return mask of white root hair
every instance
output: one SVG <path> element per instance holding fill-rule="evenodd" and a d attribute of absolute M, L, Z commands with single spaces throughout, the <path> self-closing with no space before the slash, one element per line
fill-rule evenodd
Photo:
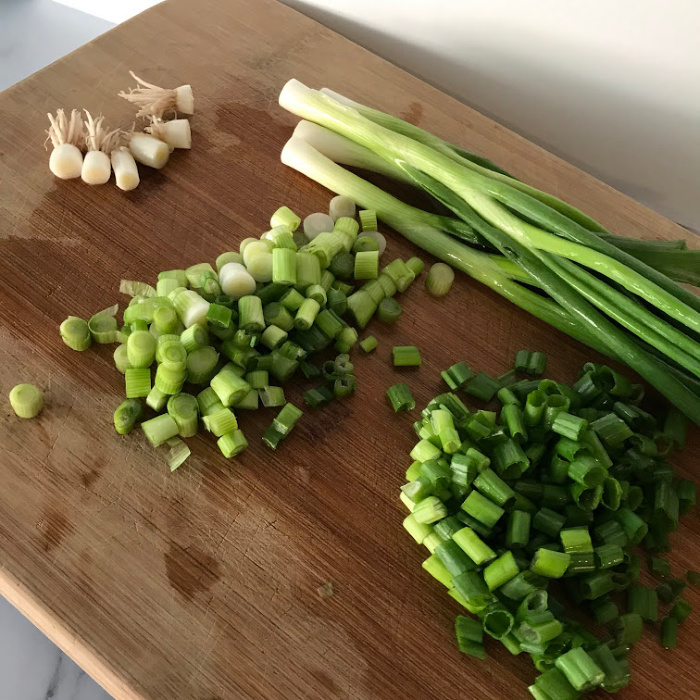
<path fill-rule="evenodd" d="M 135 88 L 130 88 L 128 93 L 121 90 L 117 95 L 141 107 L 135 116 L 140 117 L 144 117 L 155 116 L 162 117 L 163 113 L 170 111 L 176 111 L 177 101 L 177 94 L 175 89 L 166 89 L 149 83 L 143 80 L 130 71 L 130 75 L 139 85 Z"/>
<path fill-rule="evenodd" d="M 85 134 L 85 130 L 83 121 L 78 110 L 74 109 L 71 112 L 70 118 L 67 118 L 64 110 L 59 107 L 55 116 L 50 113 L 47 114 L 50 123 L 50 127 L 47 131 L 47 141 L 50 139 L 54 148 L 66 143 L 74 145 L 80 149 L 84 144 Z"/>
<path fill-rule="evenodd" d="M 150 118 L 150 122 L 149 126 L 144 127 L 144 131 L 152 136 L 161 140 L 165 140 L 165 129 L 164 127 L 165 121 L 159 116 L 152 115 Z"/>
<path fill-rule="evenodd" d="M 88 110 L 84 110 L 86 117 L 86 128 L 85 143 L 88 151 L 101 151 L 108 155 L 125 142 L 125 137 L 124 132 L 120 129 L 116 129 L 109 131 L 104 127 L 104 116 L 101 115 L 96 119 L 92 117 Z"/>

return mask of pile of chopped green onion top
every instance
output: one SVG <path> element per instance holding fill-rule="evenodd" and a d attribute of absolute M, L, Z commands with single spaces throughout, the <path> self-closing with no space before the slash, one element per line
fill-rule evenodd
<path fill-rule="evenodd" d="M 658 626 L 662 646 L 675 648 L 678 629 L 691 612 L 691 605 L 681 596 L 687 583 L 682 577 L 672 578 L 670 564 L 662 555 L 670 550 L 669 536 L 695 503 L 695 482 L 677 478 L 666 458 L 685 443 L 686 419 L 674 408 L 661 419 L 642 408 L 643 389 L 607 366 L 587 363 L 573 386 L 542 378 L 547 358 L 543 353 L 520 351 L 513 369 L 497 379 L 473 371 L 460 361 L 441 374 L 450 390 L 432 399 L 413 426 L 418 436 L 400 498 L 410 512 L 402 524 L 412 537 L 430 552 L 422 565 L 472 617 L 458 614 L 455 627 L 459 650 L 479 658 L 485 658 L 484 634 L 501 641 L 511 654 L 529 653 L 540 674 L 528 690 L 538 700 L 572 700 L 599 686 L 611 693 L 630 683 L 629 650 L 641 637 L 645 626 Z M 394 410 L 412 410 L 416 404 L 406 383 L 393 386 L 386 392 Z M 599 637 L 567 615 L 564 599 L 608 629 Z M 457 394 L 459 390 L 487 401 L 498 396 L 501 412 L 486 410 L 469 411 Z M 654 587 L 639 583 L 643 549 L 651 573 L 661 581 Z M 685 579 L 696 586 L 700 575 L 689 570 Z"/>
<path fill-rule="evenodd" d="M 249 445 L 238 423 L 240 412 L 261 407 L 282 409 L 262 437 L 265 444 L 273 450 L 289 434 L 303 412 L 286 401 L 282 384 L 299 371 L 319 383 L 304 393 L 304 402 L 314 409 L 351 394 L 357 386 L 349 353 L 358 341 L 358 334 L 374 316 L 388 323 L 396 322 L 402 311 L 395 294 L 405 292 L 425 266 L 419 258 L 395 259 L 380 268 L 379 260 L 387 245 L 384 236 L 378 232 L 375 212 L 368 210 L 359 211 L 363 231 L 355 218 L 356 206 L 348 197 L 338 196 L 331 200 L 329 214 L 317 212 L 302 220 L 285 206 L 271 216 L 271 229 L 258 238 L 245 238 L 237 252 L 225 252 L 217 258 L 215 267 L 207 262 L 159 273 L 156 286 L 141 282 L 123 280 L 119 291 L 132 297 L 119 326 L 114 305 L 87 320 L 72 315 L 60 325 L 61 336 L 68 346 L 81 352 L 94 343 L 119 343 L 114 353 L 115 366 L 124 374 L 126 399 L 114 412 L 114 427 L 119 434 L 129 433 L 138 423 L 153 446 L 166 445 L 170 448 L 168 463 L 173 471 L 191 454 L 183 438 L 195 436 L 201 424 L 216 436 L 222 454 L 233 458 Z M 311 358 L 332 346 L 337 355 L 318 366 Z M 377 339 L 369 335 L 359 344 L 366 353 L 376 349 Z M 415 363 L 416 353 L 406 347 L 405 363 Z M 149 408 L 157 415 L 143 420 Z"/>

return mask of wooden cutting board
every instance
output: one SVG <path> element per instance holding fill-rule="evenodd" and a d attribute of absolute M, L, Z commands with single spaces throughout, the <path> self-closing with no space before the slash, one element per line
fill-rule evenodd
<path fill-rule="evenodd" d="M 358 392 L 353 398 L 304 416 L 293 435 L 273 454 L 259 440 L 272 415 L 264 410 L 241 419 L 252 446 L 241 458 L 227 462 L 207 436 L 191 439 L 193 458 L 175 474 L 168 473 L 163 452 L 150 449 L 140 434 L 119 438 L 111 428 L 112 412 L 123 396 L 122 378 L 113 367 L 109 346 L 75 354 L 61 343 L 57 325 L 69 314 L 86 316 L 115 302 L 120 278 L 152 280 L 156 271 L 208 260 L 265 230 L 272 210 L 285 203 L 303 215 L 326 208 L 330 193 L 279 164 L 279 153 L 295 121 L 275 104 L 280 88 L 291 76 L 317 87 L 325 85 L 400 116 L 489 157 L 521 177 L 576 204 L 619 233 L 654 238 L 689 237 L 684 230 L 313 21 L 271 0 L 171 0 L 137 17 L 0 95 L 0 394 L 22 381 L 35 382 L 45 390 L 47 408 L 37 421 L 18 421 L 3 399 L 0 412 L 0 591 L 117 698 L 219 700 L 233 698 L 524 698 L 535 673 L 527 659 L 508 657 L 493 643 L 489 662 L 473 663 L 457 653 L 451 631 L 457 608 L 419 566 L 425 555 L 403 532 L 397 496 L 413 439 L 410 415 L 395 415 L 385 406 L 384 390 L 400 378 L 407 379 L 421 405 L 441 389 L 438 371 L 459 359 L 490 373 L 502 373 L 522 347 L 548 351 L 552 377 L 571 381 L 582 363 L 595 355 L 462 276 L 446 300 L 429 299 L 419 283 L 404 296 L 405 315 L 393 329 L 372 325 L 381 345 L 372 356 L 357 358 Z M 196 96 L 193 151 L 175 153 L 163 172 L 142 172 L 142 185 L 133 193 L 53 179 L 42 148 L 47 110 L 85 107 L 127 127 L 134 111 L 115 94 L 130 84 L 129 68 L 159 85 L 193 84 Z M 623 698 L 687 698 L 696 695 L 695 664 L 700 646 L 696 617 L 680 630 L 681 648 L 664 653 L 652 635 L 632 654 L 634 682 Z M 699 561 L 698 515 L 693 513 L 674 536 L 674 571 L 681 573 Z M 391 345 L 417 343 L 425 360 L 419 372 L 396 373 L 389 365 Z M 679 465 L 685 474 L 699 461 L 700 445 L 696 431 Z M 390 255 L 412 255 L 418 251 L 391 235 Z M 316 588 L 333 581 L 335 596 L 321 600 Z M 288 393 L 299 404 L 300 386 Z"/>

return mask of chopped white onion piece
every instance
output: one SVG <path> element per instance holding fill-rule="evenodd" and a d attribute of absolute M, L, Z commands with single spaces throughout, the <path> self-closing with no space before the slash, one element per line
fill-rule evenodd
<path fill-rule="evenodd" d="M 253 256 L 252 257 L 246 267 L 249 273 L 256 282 L 269 283 L 272 279 L 272 254 L 268 251 L 266 252 L 261 252 Z"/>
<path fill-rule="evenodd" d="M 345 217 L 355 218 L 356 208 L 354 201 L 348 197 L 343 195 L 339 195 L 331 199 L 329 207 L 329 214 L 335 222 L 338 218 Z"/>
<path fill-rule="evenodd" d="M 243 260 L 245 267 L 249 268 L 252 260 L 259 255 L 270 254 L 270 249 L 267 240 L 257 239 L 249 243 L 242 249 Z"/>
<path fill-rule="evenodd" d="M 243 265 L 239 263 L 232 262 L 224 264 L 219 271 L 219 280 L 223 293 L 237 300 L 242 297 L 253 294 L 256 289 L 256 281 L 250 274 Z"/>
<path fill-rule="evenodd" d="M 323 232 L 332 232 L 334 227 L 334 220 L 327 214 L 318 212 L 311 214 L 304 219 L 303 228 L 307 239 L 312 240 L 318 235 Z"/>

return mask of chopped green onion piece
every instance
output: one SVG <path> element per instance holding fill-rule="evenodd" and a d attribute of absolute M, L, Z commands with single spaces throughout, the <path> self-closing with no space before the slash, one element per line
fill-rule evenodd
<path fill-rule="evenodd" d="M 168 461 L 168 465 L 171 472 L 174 471 L 182 465 L 190 455 L 191 451 L 185 442 L 176 437 L 165 442 L 169 446 Z"/>
<path fill-rule="evenodd" d="M 130 368 L 131 366 L 128 360 L 127 346 L 125 342 L 120 345 L 118 345 L 113 354 L 114 363 L 118 371 L 123 374 L 125 373 L 126 369 Z"/>
<path fill-rule="evenodd" d="M 378 227 L 377 222 L 377 215 L 376 211 L 372 210 L 360 210 L 358 213 L 362 230 L 363 231 L 377 231 Z"/>
<path fill-rule="evenodd" d="M 436 297 L 445 296 L 450 290 L 454 280 L 454 269 L 443 263 L 435 263 L 430 268 L 426 277 L 426 287 L 429 293 Z"/>
<path fill-rule="evenodd" d="M 451 366 L 449 369 L 442 373 L 443 377 L 453 391 L 457 389 L 463 388 L 466 383 L 475 377 L 475 374 L 464 361 L 460 361 Z"/>
<path fill-rule="evenodd" d="M 468 570 L 456 575 L 453 574 L 452 584 L 454 588 L 464 599 L 468 604 L 477 610 L 484 608 L 494 599 L 486 584 L 482 575 L 476 571 Z M 463 553 L 462 556 L 467 557 Z"/>
<path fill-rule="evenodd" d="M 483 635 L 484 631 L 482 625 L 476 620 L 459 615 L 455 619 L 455 631 L 459 650 L 463 653 L 483 659 L 487 656 L 483 644 Z"/>
<path fill-rule="evenodd" d="M 477 491 L 472 491 L 467 497 L 461 507 L 466 513 L 488 527 L 493 527 L 498 521 L 504 513 L 504 509 L 497 505 Z"/>
<path fill-rule="evenodd" d="M 264 386 L 259 389 L 259 396 L 264 407 L 274 407 L 283 406 L 285 403 L 285 397 L 282 387 L 270 386 Z"/>
<path fill-rule="evenodd" d="M 342 252 L 333 257 L 328 268 L 335 277 L 340 280 L 349 280 L 353 278 L 355 266 L 355 256 L 348 252 Z"/>
<path fill-rule="evenodd" d="M 321 265 L 317 256 L 310 252 L 299 251 L 296 255 L 296 269 L 297 279 L 296 286 L 297 290 L 303 292 L 310 286 L 314 284 L 320 284 L 321 280 Z M 338 275 L 332 270 L 333 274 Z"/>
<path fill-rule="evenodd" d="M 92 316 L 88 322 L 88 327 L 90 331 L 93 341 L 99 344 L 121 342 L 121 334 L 117 328 L 117 322 L 115 316 L 118 310 L 118 305 L 114 305 Z"/>
<path fill-rule="evenodd" d="M 444 503 L 435 496 L 429 496 L 418 503 L 414 509 L 413 514 L 416 520 L 421 523 L 433 523 L 441 519 L 447 515 L 447 510 Z"/>
<path fill-rule="evenodd" d="M 425 268 L 425 264 L 420 258 L 416 257 L 410 257 L 406 262 L 406 266 L 413 272 L 414 276 L 418 276 Z"/>
<path fill-rule="evenodd" d="M 379 250 L 379 244 L 376 239 L 370 236 L 363 236 L 358 237 L 355 241 L 352 248 L 352 252 L 356 254 L 360 253 L 376 251 L 377 253 L 377 262 L 378 264 Z M 356 259 L 356 265 L 357 263 L 357 257 Z"/>
<path fill-rule="evenodd" d="M 555 661 L 555 665 L 566 677 L 571 684 L 577 691 L 584 692 L 591 690 L 598 686 L 603 682 L 605 675 L 583 647 L 576 647 L 558 657 Z"/>
<path fill-rule="evenodd" d="M 392 350 L 393 366 L 421 366 L 421 357 L 418 348 L 414 346 L 394 346 Z"/>
<path fill-rule="evenodd" d="M 377 341 L 376 337 L 370 335 L 364 339 L 359 343 L 360 347 L 365 353 L 369 353 L 376 349 L 378 345 L 378 341 Z"/>
<path fill-rule="evenodd" d="M 205 384 L 210 382 L 214 374 L 219 358 L 219 353 L 211 346 L 204 346 L 196 349 L 188 354 L 186 361 L 187 377 L 188 382 L 195 384 Z"/>
<path fill-rule="evenodd" d="M 464 391 L 468 394 L 476 398 L 487 402 L 493 399 L 500 387 L 497 381 L 483 372 L 476 375 L 465 384 Z"/>
<path fill-rule="evenodd" d="M 560 531 L 566 521 L 566 517 L 546 507 L 542 507 L 537 511 L 532 520 L 532 524 L 533 528 L 555 539 L 559 536 Z"/>
<path fill-rule="evenodd" d="M 580 694 L 571 684 L 565 675 L 558 668 L 554 667 L 543 672 L 528 689 L 535 700 L 578 700 Z"/>
<path fill-rule="evenodd" d="M 145 398 L 149 393 L 151 389 L 151 375 L 150 368 L 129 368 L 125 370 L 125 376 L 126 398 Z"/>
<path fill-rule="evenodd" d="M 155 448 L 170 439 L 178 435 L 178 426 L 174 419 L 168 414 L 163 414 L 141 423 L 141 427 L 145 435 Z"/>
<path fill-rule="evenodd" d="M 654 556 L 649 556 L 649 570 L 657 576 L 664 577 L 670 576 L 671 573 L 670 564 L 666 559 Z"/>
<path fill-rule="evenodd" d="M 620 564 L 623 562 L 623 550 L 619 544 L 603 544 L 594 549 L 597 569 L 607 569 Z"/>
<path fill-rule="evenodd" d="M 301 219 L 288 207 L 284 206 L 278 209 L 271 217 L 270 221 L 270 225 L 273 229 L 278 226 L 284 226 L 295 232 L 301 223 Z"/>
<path fill-rule="evenodd" d="M 316 324 L 321 331 L 331 340 L 335 339 L 346 325 L 337 314 L 329 309 L 323 309 L 318 315 L 316 319 Z"/>
<path fill-rule="evenodd" d="M 239 322 L 239 327 L 249 333 L 261 333 L 265 328 L 265 321 L 261 299 L 253 294 L 239 298 L 238 302 Z"/>
<path fill-rule="evenodd" d="M 321 284 L 316 284 L 308 286 L 305 293 L 307 298 L 315 300 L 322 307 L 326 306 L 327 297 L 326 292 L 324 288 Z"/>
<path fill-rule="evenodd" d="M 32 384 L 24 383 L 15 386 L 11 391 L 9 395 L 10 405 L 17 416 L 24 419 L 30 419 L 36 417 L 42 411 L 44 403 L 42 394 L 38 387 Z"/>
<path fill-rule="evenodd" d="M 308 330 L 313 324 L 320 310 L 320 304 L 314 299 L 306 298 L 299 308 L 295 317 L 294 322 L 295 327 L 300 330 Z"/>
<path fill-rule="evenodd" d="M 562 436 L 574 441 L 578 441 L 582 436 L 584 432 L 588 427 L 588 422 L 580 417 L 571 414 L 567 412 L 561 412 L 556 415 L 552 425 L 552 430 Z"/>
<path fill-rule="evenodd" d="M 191 437 L 197 434 L 198 424 L 198 406 L 197 399 L 192 395 L 185 393 L 180 393 L 169 397 L 167 404 L 167 411 L 176 423 L 181 437 Z"/>
<path fill-rule="evenodd" d="M 662 621 L 661 628 L 661 643 L 664 648 L 669 649 L 677 647 L 677 635 L 678 621 L 675 617 L 669 616 Z"/>
<path fill-rule="evenodd" d="M 92 343 L 92 336 L 87 321 L 81 318 L 74 316 L 70 316 L 62 322 L 59 329 L 61 337 L 66 345 L 72 349 L 78 351 L 85 351 Z"/>
<path fill-rule="evenodd" d="M 480 565 L 490 561 L 496 558 L 496 553 L 485 543 L 481 539 L 475 531 L 468 527 L 463 527 L 451 536 L 453 540 L 467 555 L 475 564 Z"/>
<path fill-rule="evenodd" d="M 209 343 L 209 338 L 205 325 L 198 323 L 194 323 L 180 334 L 180 341 L 185 349 L 188 353 L 201 347 L 207 346 Z"/>
<path fill-rule="evenodd" d="M 628 591 L 628 612 L 639 614 L 645 620 L 656 622 L 658 618 L 658 602 L 656 589 L 647 587 L 640 585 L 632 585 Z"/>
<path fill-rule="evenodd" d="M 484 579 L 490 591 L 492 591 L 498 588 L 514 577 L 519 573 L 519 569 L 512 552 L 507 551 L 491 563 L 483 570 Z"/>
<path fill-rule="evenodd" d="M 627 538 L 632 544 L 637 544 L 643 540 L 648 531 L 648 526 L 638 515 L 626 508 L 621 508 L 615 514 L 616 518 L 622 527 Z"/>
<path fill-rule="evenodd" d="M 236 410 L 257 410 L 259 406 L 259 398 L 258 391 L 252 388 L 245 396 L 236 403 Z"/>
<path fill-rule="evenodd" d="M 397 383 L 388 389 L 386 393 L 389 400 L 395 412 L 411 410 L 415 408 L 415 401 L 407 384 L 403 383 Z"/>
<path fill-rule="evenodd" d="M 209 413 L 209 409 L 216 406 L 221 403 L 219 398 L 215 391 L 211 387 L 207 387 L 196 396 L 200 414 L 204 416 Z"/>
<path fill-rule="evenodd" d="M 521 510 L 513 510 L 508 517 L 506 536 L 506 545 L 510 548 L 523 547 L 528 543 L 530 536 L 531 514 Z"/>
<path fill-rule="evenodd" d="M 566 571 L 571 561 L 571 555 L 567 553 L 553 551 L 545 548 L 541 548 L 536 551 L 531 563 L 531 571 L 547 578 L 561 578 Z"/>
<path fill-rule="evenodd" d="M 396 322 L 402 313 L 402 308 L 396 300 L 392 298 L 387 298 L 380 301 L 376 313 L 379 320 L 383 322 L 390 323 Z"/>
<path fill-rule="evenodd" d="M 206 428 L 216 436 L 220 437 L 228 433 L 232 432 L 238 428 L 238 423 L 236 418 L 232 411 L 228 408 L 224 407 L 203 417 L 203 421 Z"/>
<path fill-rule="evenodd" d="M 188 281 L 186 272 L 182 269 L 171 270 L 163 271 L 158 274 L 158 281 L 166 279 L 172 279 L 178 282 L 178 287 L 185 287 L 188 285 Z"/>
<path fill-rule="evenodd" d="M 217 444 L 224 457 L 230 458 L 239 454 L 248 447 L 248 443 L 243 433 L 240 429 L 236 429 L 231 432 L 222 435 L 217 442 Z"/>
<path fill-rule="evenodd" d="M 507 428 L 511 437 L 517 440 L 526 441 L 528 436 L 524 422 L 522 412 L 518 406 L 514 403 L 508 403 L 503 408 L 501 414 L 502 421 Z M 500 389 L 499 394 L 504 391 L 509 391 L 506 389 Z"/>
<path fill-rule="evenodd" d="M 637 613 L 627 613 L 619 616 L 613 623 L 613 632 L 615 636 L 615 641 L 618 646 L 630 647 L 636 643 L 641 639 L 643 632 L 643 621 L 641 616 Z"/>
<path fill-rule="evenodd" d="M 134 331 L 129 336 L 127 340 L 127 358 L 131 367 L 136 368 L 149 368 L 155 359 L 156 347 L 156 339 L 147 331 Z"/>
<path fill-rule="evenodd" d="M 417 544 L 422 544 L 424 540 L 433 530 L 432 525 L 417 522 L 411 513 L 403 520 L 403 525 L 406 530 L 413 538 Z"/>
<path fill-rule="evenodd" d="M 251 389 L 250 385 L 240 376 L 235 366 L 231 362 L 225 366 L 212 378 L 211 387 L 216 393 L 222 404 L 226 407 L 234 405 L 248 394 Z"/>
<path fill-rule="evenodd" d="M 490 468 L 483 468 L 473 481 L 473 485 L 476 489 L 493 502 L 504 509 L 508 509 L 515 504 L 516 499 L 516 495 L 512 488 L 504 481 Z"/>
<path fill-rule="evenodd" d="M 562 529 L 559 534 L 565 552 L 570 554 L 577 553 L 587 553 L 593 551 L 593 546 L 590 534 L 586 527 L 571 527 L 573 528 Z"/>
<path fill-rule="evenodd" d="M 677 620 L 679 623 L 683 623 L 692 612 L 692 608 L 691 604 L 687 601 L 683 599 L 679 599 L 674 606 L 670 612 L 670 616 Z"/>
<path fill-rule="evenodd" d="M 206 320 L 210 327 L 221 329 L 227 329 L 231 325 L 232 317 L 232 309 L 215 303 L 211 303 L 206 315 Z"/>
<path fill-rule="evenodd" d="M 688 419 L 678 409 L 672 408 L 667 415 L 664 425 L 663 434 L 676 449 L 681 449 L 685 446 L 686 434 Z"/>
<path fill-rule="evenodd" d="M 161 412 L 166 407 L 167 401 L 170 395 L 164 393 L 158 389 L 155 385 L 148 394 L 146 398 L 146 404 L 156 412 Z"/>
<path fill-rule="evenodd" d="M 619 610 L 617 605 L 613 601 L 608 598 L 599 598 L 591 602 L 591 611 L 596 622 L 600 624 L 611 622 L 619 616 Z"/>
<path fill-rule="evenodd" d="M 378 250 L 366 250 L 364 251 L 356 252 L 354 264 L 354 278 L 358 280 L 377 279 L 379 271 L 379 255 Z"/>
<path fill-rule="evenodd" d="M 590 489 L 602 484 L 607 476 L 608 472 L 595 458 L 587 454 L 583 454 L 569 464 L 568 476 L 586 489 Z"/>
<path fill-rule="evenodd" d="M 242 255 L 238 252 L 230 251 L 221 254 L 217 258 L 215 262 L 218 271 L 220 271 L 222 267 L 228 263 L 242 263 L 243 261 Z"/>

